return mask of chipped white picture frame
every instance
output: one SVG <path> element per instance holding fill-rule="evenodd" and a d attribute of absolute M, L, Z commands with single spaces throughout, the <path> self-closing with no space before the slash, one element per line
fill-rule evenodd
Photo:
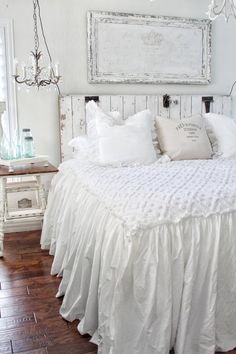
<path fill-rule="evenodd" d="M 122 13 L 88 11 L 88 79 L 90 83 L 141 83 L 164 84 L 168 83 L 179 84 L 209 84 L 211 80 L 211 21 L 204 19 L 194 19 L 171 17 L 139 15 Z"/>

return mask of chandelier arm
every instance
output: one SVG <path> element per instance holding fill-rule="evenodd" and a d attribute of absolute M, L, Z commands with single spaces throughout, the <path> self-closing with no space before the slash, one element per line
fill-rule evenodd
<path fill-rule="evenodd" d="M 18 75 L 14 75 L 15 81 L 20 84 L 26 84 L 28 86 L 34 86 L 37 84 L 33 81 L 28 79 L 20 79 L 20 76 Z"/>
<path fill-rule="evenodd" d="M 52 84 L 57 85 L 61 78 L 61 76 L 57 76 L 59 77 L 56 77 L 51 80 Z"/>
<path fill-rule="evenodd" d="M 51 80 L 49 80 L 43 79 L 45 80 L 40 80 L 39 82 L 39 86 L 46 86 L 51 84 L 52 83 Z"/>
<path fill-rule="evenodd" d="M 21 84 L 26 83 L 26 79 L 22 78 L 24 79 L 20 79 L 20 76 L 18 75 L 14 75 L 15 81 L 19 84 Z"/>
<path fill-rule="evenodd" d="M 37 85 L 35 81 L 27 80 L 25 80 L 25 84 L 28 86 L 33 87 L 31 86 L 36 86 Z"/>

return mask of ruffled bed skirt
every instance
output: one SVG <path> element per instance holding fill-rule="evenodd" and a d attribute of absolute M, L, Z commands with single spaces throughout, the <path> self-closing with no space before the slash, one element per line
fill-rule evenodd
<path fill-rule="evenodd" d="M 73 175 L 59 173 L 54 179 L 49 198 L 41 240 L 42 248 L 49 249 L 54 258 L 51 274 L 63 276 L 57 296 L 64 296 L 60 312 L 63 318 L 69 321 L 81 319 L 78 329 L 81 334 L 89 333 L 98 345 L 99 354 L 168 354 L 170 349 L 174 347 L 176 354 L 214 354 L 216 350 L 227 351 L 236 347 L 236 212 L 197 218 L 187 218 L 177 223 L 159 225 L 153 228 L 130 232 L 118 217 L 114 216 L 96 197 L 83 187 Z"/>

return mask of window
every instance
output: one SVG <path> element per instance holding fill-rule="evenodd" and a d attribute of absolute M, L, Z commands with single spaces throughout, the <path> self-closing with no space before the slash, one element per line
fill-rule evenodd
<path fill-rule="evenodd" d="M 12 23 L 10 20 L 0 19 L 0 101 L 6 101 L 6 111 L 3 116 L 2 121 L 4 131 L 10 142 L 17 131 L 18 124 L 17 123 L 16 95 L 15 88 L 15 84 L 12 78 L 12 67 L 14 58 L 13 47 L 13 34 Z"/>

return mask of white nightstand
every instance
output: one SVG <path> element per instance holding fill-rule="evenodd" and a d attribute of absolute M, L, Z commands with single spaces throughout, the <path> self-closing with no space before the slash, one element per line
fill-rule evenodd
<path fill-rule="evenodd" d="M 50 164 L 47 166 L 33 164 L 25 168 L 18 168 L 13 172 L 9 172 L 8 167 L 0 166 L 0 257 L 3 257 L 4 226 L 8 222 L 29 220 L 42 221 L 46 207 L 46 197 L 44 188 L 41 179 L 41 175 L 49 173 L 54 173 L 58 172 L 57 168 Z M 8 200 L 8 196 L 13 193 L 21 193 L 24 192 L 35 192 L 38 200 L 38 206 L 37 208 L 27 205 L 27 198 L 21 200 L 21 208 L 14 211 L 9 211 Z M 30 180 L 26 179 L 30 176 Z"/>

